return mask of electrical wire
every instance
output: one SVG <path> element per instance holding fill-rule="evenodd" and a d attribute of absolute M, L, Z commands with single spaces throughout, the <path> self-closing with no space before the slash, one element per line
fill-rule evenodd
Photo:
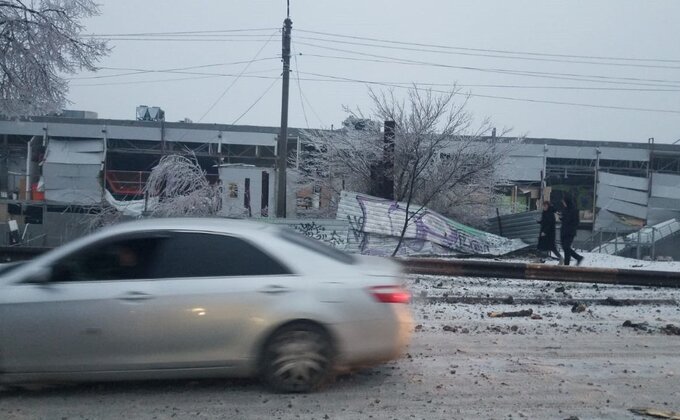
<path fill-rule="evenodd" d="M 256 28 L 234 29 L 211 30 L 193 31 L 185 31 L 163 32 L 128 33 L 104 34 L 86 34 L 85 37 L 95 37 L 118 36 L 146 36 L 169 35 L 178 35 L 199 34 L 222 33 L 249 32 L 265 31 L 267 32 L 274 30 L 280 30 L 280 28 L 271 27 L 273 28 Z"/>
<path fill-rule="evenodd" d="M 555 58 L 527 57 L 502 55 L 486 53 L 478 53 L 443 50 L 425 49 L 421 47 L 407 47 L 348 41 L 336 40 L 313 37 L 297 36 L 296 39 L 309 40 L 314 41 L 348 45 L 362 46 L 405 51 L 413 51 L 423 53 L 431 53 L 480 57 L 519 60 L 581 64 L 607 66 L 671 69 L 680 69 L 680 66 L 654 65 L 648 64 L 621 63 L 571 60 Z"/>
<path fill-rule="evenodd" d="M 265 37 L 261 37 L 257 39 L 234 39 L 212 38 L 208 39 L 192 38 L 184 39 L 186 38 L 109 38 L 105 40 L 112 41 L 142 41 L 146 42 L 150 41 L 155 42 L 219 42 L 260 42 L 267 39 Z"/>
<path fill-rule="evenodd" d="M 98 79 L 118 77 L 141 74 L 152 73 L 162 73 L 205 68 L 244 64 L 251 62 L 257 62 L 278 59 L 281 57 L 268 57 L 255 60 L 230 62 L 226 63 L 217 63 L 193 66 L 176 68 L 162 69 L 145 69 L 133 68 L 111 67 L 99 67 L 98 70 L 114 70 L 127 71 L 125 73 L 79 77 L 70 78 L 67 80 L 75 80 Z"/>
<path fill-rule="evenodd" d="M 269 44 L 271 40 L 278 31 L 278 28 L 277 31 L 274 31 L 266 42 L 262 46 L 251 60 L 243 69 L 239 74 L 232 82 L 219 96 L 211 105 L 208 109 L 198 120 L 199 123 L 207 116 L 235 84 L 239 80 L 241 76 L 259 56 L 266 46 Z"/>
<path fill-rule="evenodd" d="M 257 98 L 255 102 L 251 105 L 237 118 L 233 121 L 231 125 L 234 125 L 253 108 L 277 83 L 280 79 L 281 78 L 276 78 L 262 94 Z"/>
<path fill-rule="evenodd" d="M 205 79 L 227 77 L 237 77 L 237 74 L 208 74 L 200 76 L 193 76 L 174 78 L 162 79 L 116 82 L 94 83 L 79 83 L 69 85 L 72 87 L 85 87 L 108 86 L 133 85 L 152 83 L 158 83 L 182 81 L 202 80 Z M 269 76 L 259 76 L 247 73 L 240 76 L 241 78 L 262 79 L 266 79 L 270 80 L 276 78 Z M 260 71 L 252 73 L 262 73 Z M 280 69 L 276 69 L 275 70 L 280 71 Z"/>
<path fill-rule="evenodd" d="M 569 90 L 610 91 L 635 92 L 680 92 L 680 87 L 674 88 L 633 88 L 611 87 L 573 86 L 529 85 L 493 84 L 455 84 L 459 87 L 478 88 L 540 89 Z M 143 71 L 113 75 L 109 77 L 120 77 L 131 74 L 154 73 L 161 73 L 168 72 L 174 74 L 187 74 L 195 76 L 175 78 L 117 82 L 77 84 L 72 84 L 69 86 L 98 86 L 131 85 L 150 83 L 197 80 L 222 77 L 235 77 L 235 74 L 219 73 L 190 72 L 167 69 L 161 69 L 153 70 L 149 69 Z M 341 83 L 354 83 L 350 80 L 340 80 L 324 78 L 319 78 L 299 77 L 300 73 L 306 75 L 310 73 L 296 71 L 296 79 L 300 81 Z M 398 85 L 411 86 L 415 85 L 422 86 L 452 86 L 452 83 L 411 82 L 386 81 L 382 83 Z M 253 74 L 262 73 L 268 71 L 277 71 L 280 69 L 276 68 L 269 70 L 263 70 L 244 73 L 243 78 L 272 79 L 276 77 L 264 76 L 256 76 Z M 297 57 L 295 57 L 296 65 L 297 67 Z M 82 78 L 72 78 L 71 80 Z"/>
<path fill-rule="evenodd" d="M 680 63 L 680 59 L 671 59 L 605 56 L 591 55 L 563 54 L 531 51 L 523 51 L 499 49 L 492 49 L 464 47 L 441 44 L 410 42 L 381 38 L 342 34 L 301 29 L 297 28 L 296 32 L 346 39 L 376 42 L 388 44 L 418 47 L 425 47 L 449 50 L 453 50 L 514 55 L 522 55 L 542 57 L 572 58 L 598 60 L 643 62 Z M 152 32 L 130 33 L 123 33 L 85 34 L 84 37 L 140 37 L 173 36 L 183 35 L 188 36 L 236 36 L 235 34 L 242 32 L 252 32 L 278 30 L 281 28 L 246 28 L 242 29 L 233 29 L 186 31 Z M 263 36 L 260 34 L 251 34 L 251 36 Z"/>
<path fill-rule="evenodd" d="M 651 79 L 647 79 L 628 77 L 621 77 L 597 75 L 589 75 L 570 73 L 558 73 L 517 70 L 498 68 L 487 68 L 467 66 L 458 66 L 441 63 L 436 63 L 417 60 L 413 60 L 355 51 L 324 46 L 303 42 L 296 42 L 297 45 L 303 45 L 328 50 L 386 60 L 390 60 L 391 63 L 396 64 L 417 65 L 468 70 L 493 73 L 497 73 L 535 77 L 560 76 L 596 79 L 593 81 L 610 81 L 614 80 L 625 81 L 632 81 L 651 82 L 669 84 L 676 84 L 680 87 L 680 81 L 676 80 Z M 334 57 L 330 56 L 328 58 L 351 59 L 353 57 Z"/>
<path fill-rule="evenodd" d="M 606 60 L 631 61 L 651 62 L 680 63 L 680 59 L 635 58 L 627 57 L 600 56 L 592 55 L 574 55 L 524 51 L 519 51 L 495 49 L 485 49 L 479 48 L 459 47 L 447 45 L 409 42 L 367 37 L 355 36 L 332 33 L 299 29 L 295 29 L 298 32 L 336 37 L 342 38 L 362 40 L 380 42 L 392 44 L 422 47 L 431 47 L 445 49 L 484 52 L 537 56 L 554 57 L 587 59 Z"/>
<path fill-rule="evenodd" d="M 297 58 L 297 54 L 294 53 L 293 55 L 295 63 L 295 68 L 297 83 L 300 99 L 301 108 L 303 113 L 303 115 L 305 122 L 307 128 L 309 128 L 309 124 L 306 112 L 305 107 L 304 101 L 302 97 L 302 90 L 300 80 L 300 75 L 298 62 Z"/>
<path fill-rule="evenodd" d="M 542 103 L 560 105 L 607 109 L 634 111 L 654 112 L 680 114 L 680 110 L 657 109 L 651 108 L 630 107 L 603 105 L 557 101 L 526 98 L 520 98 L 504 96 L 487 95 L 481 94 L 465 93 L 466 96 L 483 98 L 500 99 L 505 100 L 538 103 Z M 377 81 L 356 79 L 313 73 L 308 73 L 316 76 L 340 79 L 370 85 L 375 85 L 403 89 L 413 89 L 410 87 L 386 83 Z M 451 93 L 446 91 L 432 89 L 433 92 L 444 93 Z"/>

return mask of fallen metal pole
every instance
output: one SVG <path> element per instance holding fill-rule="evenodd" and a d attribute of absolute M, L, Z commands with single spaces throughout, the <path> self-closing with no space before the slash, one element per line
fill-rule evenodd
<path fill-rule="evenodd" d="M 680 288 L 680 272 L 638 270 L 610 268 L 577 267 L 528 263 L 475 260 L 449 260 L 425 258 L 411 258 L 399 260 L 404 266 L 406 272 L 412 274 L 437 275 L 459 277 L 476 277 L 520 279 L 603 284 Z"/>

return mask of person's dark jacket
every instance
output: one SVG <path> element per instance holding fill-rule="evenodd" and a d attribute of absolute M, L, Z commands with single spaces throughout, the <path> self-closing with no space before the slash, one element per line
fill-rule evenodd
<path fill-rule="evenodd" d="M 579 222 L 579 212 L 573 202 L 570 198 L 565 198 L 566 207 L 562 210 L 561 215 L 561 229 L 560 236 L 564 238 L 571 238 L 575 237 L 578 228 Z"/>
<path fill-rule="evenodd" d="M 545 250 L 549 251 L 555 248 L 556 225 L 555 212 L 554 208 L 551 205 L 548 209 L 543 211 L 540 222 L 540 233 L 537 247 L 540 250 Z"/>

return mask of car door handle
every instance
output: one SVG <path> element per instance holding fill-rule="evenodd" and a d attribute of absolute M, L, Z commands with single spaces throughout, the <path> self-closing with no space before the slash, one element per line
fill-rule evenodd
<path fill-rule="evenodd" d="M 152 299 L 153 297 L 152 295 L 142 292 L 135 291 L 131 291 L 126 293 L 118 298 L 119 300 L 128 301 L 139 301 Z"/>
<path fill-rule="evenodd" d="M 273 294 L 282 294 L 287 293 L 291 291 L 290 289 L 283 286 L 277 285 L 269 285 L 259 290 L 260 293 Z"/>

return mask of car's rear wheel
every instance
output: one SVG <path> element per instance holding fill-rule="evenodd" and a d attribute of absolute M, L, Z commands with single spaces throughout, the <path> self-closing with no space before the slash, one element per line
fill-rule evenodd
<path fill-rule="evenodd" d="M 296 393 L 309 392 L 318 388 L 329 377 L 332 367 L 333 348 L 330 337 L 321 327 L 312 324 L 302 323 L 295 323 L 283 327 L 274 333 L 265 346 L 262 361 L 262 375 L 265 382 L 275 390 L 281 392 Z"/>

